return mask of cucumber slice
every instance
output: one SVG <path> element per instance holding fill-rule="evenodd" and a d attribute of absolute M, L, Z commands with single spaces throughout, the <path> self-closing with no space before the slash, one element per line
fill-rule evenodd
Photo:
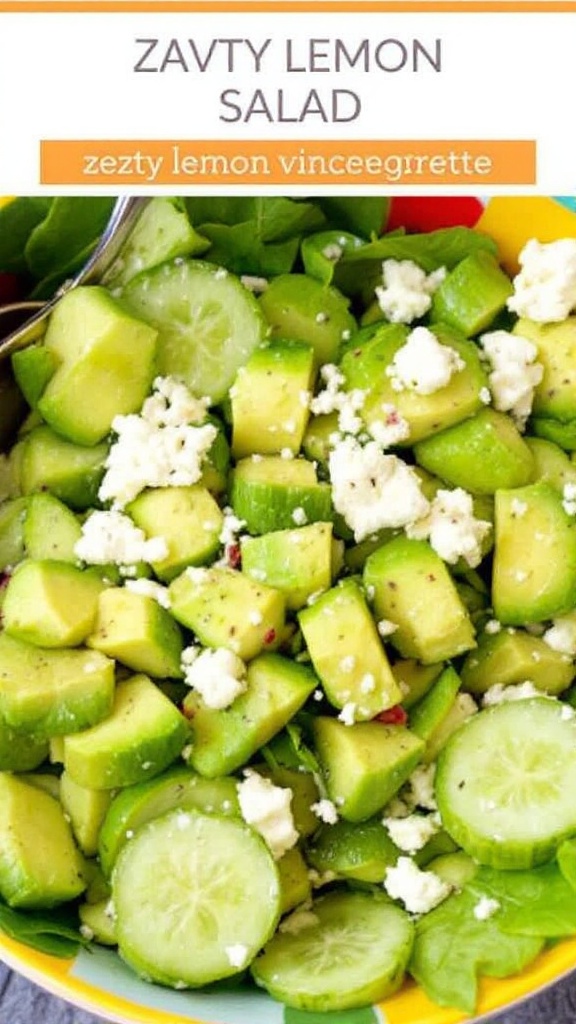
<path fill-rule="evenodd" d="M 548 698 L 537 698 L 489 707 L 467 721 L 450 740 L 440 755 L 436 777 L 436 796 L 444 827 L 465 851 L 482 864 L 503 869 L 522 869 L 543 863 L 550 858 L 561 841 L 576 832 L 576 806 L 573 795 L 576 784 L 576 720 L 566 717 L 562 704 Z"/>
<path fill-rule="evenodd" d="M 234 381 L 238 368 L 246 362 L 254 349 L 264 340 L 265 322 L 256 300 L 234 275 L 211 264 L 193 260 L 176 260 L 140 274 L 129 283 L 122 293 L 122 298 L 132 312 L 156 328 L 159 332 L 157 362 L 160 375 L 180 377 L 197 396 L 209 396 L 215 404 L 221 401 Z"/>
<path fill-rule="evenodd" d="M 279 918 L 281 894 L 278 872 L 272 856 L 260 836 L 238 819 L 211 816 L 192 811 L 174 810 L 143 827 L 121 852 L 113 876 L 113 900 L 117 916 L 117 935 L 121 955 L 139 973 L 163 984 L 197 987 L 235 974 L 252 959 L 274 931 Z"/>
<path fill-rule="evenodd" d="M 381 896 L 371 893 L 357 892 L 334 892 L 317 900 L 312 909 L 317 921 L 297 933 L 279 932 L 252 966 L 252 973 L 257 983 L 268 990 L 273 997 L 294 1008 L 312 1012 L 335 1011 L 361 1007 L 385 998 L 397 990 L 403 979 L 413 942 L 413 926 L 407 914 Z"/>

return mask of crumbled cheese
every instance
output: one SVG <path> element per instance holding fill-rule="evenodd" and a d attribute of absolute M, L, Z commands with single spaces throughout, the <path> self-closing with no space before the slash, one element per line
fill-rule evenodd
<path fill-rule="evenodd" d="M 349 673 L 353 671 L 355 667 L 356 663 L 356 657 L 353 655 L 347 655 L 341 659 L 339 663 L 339 668 L 342 672 Z"/>
<path fill-rule="evenodd" d="M 575 709 L 571 706 L 567 704 L 562 704 L 561 709 L 561 719 L 566 721 L 571 720 L 575 717 L 576 713 Z"/>
<path fill-rule="evenodd" d="M 194 398 L 183 385 L 168 378 L 158 378 L 154 383 L 155 393 L 144 403 L 141 413 L 115 417 L 111 427 L 118 437 L 110 449 L 105 463 L 106 471 L 99 490 L 99 499 L 104 502 L 111 501 L 114 509 L 121 509 L 147 487 L 187 486 L 197 483 L 202 473 L 202 462 L 217 436 L 217 428 L 211 424 L 197 425 L 201 408 L 205 416 L 205 402 Z"/>
<path fill-rule="evenodd" d="M 382 619 L 377 622 L 377 629 L 379 634 L 382 638 L 386 638 L 390 636 L 398 630 L 398 625 L 387 619 Z"/>
<path fill-rule="evenodd" d="M 336 806 L 331 800 L 324 798 L 311 805 L 311 811 L 323 822 L 330 825 L 336 824 L 339 818 L 338 812 Z"/>
<path fill-rule="evenodd" d="M 524 516 L 528 509 L 528 504 L 524 501 L 517 498 L 513 498 L 511 502 L 510 506 L 513 517 L 520 517 Z"/>
<path fill-rule="evenodd" d="M 164 608 L 168 610 L 170 607 L 170 600 L 168 588 L 154 581 L 143 578 L 132 580 L 127 580 L 125 585 L 126 589 L 134 593 L 140 594 L 154 599 Z"/>
<path fill-rule="evenodd" d="M 535 389 L 543 377 L 543 367 L 537 360 L 538 351 L 535 345 L 525 338 L 503 330 L 498 330 L 482 335 L 479 340 L 484 354 L 490 366 L 489 383 L 495 408 L 499 411 L 510 413 L 519 427 L 523 428 L 531 412 Z"/>
<path fill-rule="evenodd" d="M 91 941 L 95 938 L 95 934 L 93 930 L 89 925 L 82 923 L 78 929 L 81 936 L 87 941 Z"/>
<path fill-rule="evenodd" d="M 262 294 L 268 287 L 268 282 L 266 278 L 253 275 L 241 275 L 240 279 L 242 284 L 250 291 L 256 294 Z"/>
<path fill-rule="evenodd" d="M 415 539 L 429 539 L 430 545 L 443 560 L 452 565 L 462 558 L 472 569 L 482 561 L 482 542 L 492 527 L 490 522 L 475 518 L 472 496 L 460 487 L 451 491 L 439 489 L 432 502 L 428 515 L 418 522 L 407 526 L 406 531 L 408 536 Z"/>
<path fill-rule="evenodd" d="M 399 857 L 395 866 L 387 868 L 384 884 L 386 891 L 391 898 L 401 900 L 404 904 L 407 911 L 413 914 L 425 914 L 441 903 L 451 893 L 451 886 L 432 871 L 421 871 L 410 857 Z"/>
<path fill-rule="evenodd" d="M 279 931 L 287 934 L 296 935 L 303 931 L 315 926 L 320 923 L 317 915 L 311 911 L 306 909 L 298 909 L 282 921 L 279 927 Z"/>
<path fill-rule="evenodd" d="M 491 917 L 499 910 L 501 906 L 500 902 L 496 899 L 485 896 L 482 896 L 474 907 L 473 912 L 476 919 L 480 921 L 488 920 Z"/>
<path fill-rule="evenodd" d="M 502 703 L 543 696 L 543 693 L 530 681 L 528 680 L 522 683 L 509 685 L 496 684 L 489 688 L 484 694 L 482 700 L 483 707 L 495 705 Z"/>
<path fill-rule="evenodd" d="M 356 711 L 357 707 L 356 702 L 349 702 L 345 703 L 337 718 L 346 726 L 351 726 L 355 724 L 356 718 Z"/>
<path fill-rule="evenodd" d="M 256 626 L 261 625 L 263 621 L 263 615 L 259 610 L 253 609 L 248 614 L 248 618 L 251 625 Z"/>
<path fill-rule="evenodd" d="M 185 683 L 197 692 L 207 707 L 219 710 L 230 706 L 247 688 L 245 664 L 236 654 L 226 648 L 208 649 L 201 651 L 192 646 L 185 649 L 182 655 L 181 664 Z"/>
<path fill-rule="evenodd" d="M 492 397 L 490 390 L 488 387 L 485 386 L 480 389 L 479 396 L 482 403 L 486 405 L 490 405 Z"/>
<path fill-rule="evenodd" d="M 313 699 L 318 702 L 320 702 L 324 699 L 324 695 L 322 690 L 320 689 L 316 689 L 313 693 Z"/>
<path fill-rule="evenodd" d="M 570 483 L 566 483 L 563 488 L 563 496 L 562 505 L 567 515 L 576 515 L 576 484 Z"/>
<path fill-rule="evenodd" d="M 462 721 L 470 717 L 478 712 L 478 706 L 470 694 L 465 692 L 461 692 L 456 695 L 454 705 L 455 709 L 459 712 L 459 716 Z"/>
<path fill-rule="evenodd" d="M 362 678 L 360 682 L 360 692 L 363 694 L 368 694 L 374 692 L 376 685 L 376 681 L 374 675 L 371 673 L 366 673 Z"/>
<path fill-rule="evenodd" d="M 427 515 L 430 506 L 421 489 L 421 483 L 413 468 L 394 455 L 386 455 L 376 442 L 372 441 L 362 447 L 353 437 L 347 437 L 335 446 L 329 457 L 329 467 L 334 507 L 344 518 L 348 526 L 353 530 L 356 542 L 360 542 L 370 535 L 385 527 L 396 528 L 408 525 Z"/>
<path fill-rule="evenodd" d="M 342 433 L 355 435 L 359 433 L 363 426 L 363 421 L 357 414 L 362 409 L 366 395 L 365 391 L 358 389 L 353 389 L 349 392 L 341 389 L 345 384 L 345 378 L 338 368 L 332 364 L 326 364 L 321 368 L 320 375 L 325 387 L 310 402 L 310 409 L 313 415 L 327 415 L 334 412 L 338 412 L 338 423 L 339 429 Z"/>
<path fill-rule="evenodd" d="M 226 506 L 223 510 L 223 514 L 224 518 L 222 523 L 222 527 L 219 536 L 219 540 L 225 547 L 237 543 L 237 535 L 247 526 L 245 521 L 236 516 L 232 508 Z"/>
<path fill-rule="evenodd" d="M 247 962 L 249 955 L 249 948 L 245 945 L 239 943 L 225 947 L 225 952 L 231 966 L 237 968 L 242 968 Z"/>
<path fill-rule="evenodd" d="M 297 843 L 299 835 L 295 827 L 291 808 L 292 792 L 290 788 L 277 786 L 254 771 L 249 771 L 242 782 L 236 783 L 241 813 L 246 823 L 254 827 L 262 836 L 269 847 L 275 859 L 279 859 L 283 854 Z"/>
<path fill-rule="evenodd" d="M 423 848 L 432 836 L 440 830 L 440 823 L 435 815 L 411 814 L 405 817 L 384 817 L 383 822 L 392 840 L 401 851 L 413 854 Z"/>
<path fill-rule="evenodd" d="M 210 573 L 208 569 L 204 567 L 198 567 L 190 566 L 185 571 L 186 577 L 195 585 L 201 585 L 207 583 L 210 578 Z"/>
<path fill-rule="evenodd" d="M 129 517 L 118 511 L 102 511 L 98 510 L 91 513 L 82 525 L 82 535 L 73 548 L 76 557 L 87 564 L 100 565 L 111 563 L 122 565 L 129 565 L 139 562 L 153 562 L 162 560 L 168 556 L 168 545 L 163 537 L 146 538 L 144 533 Z"/>
<path fill-rule="evenodd" d="M 432 331 L 424 327 L 417 327 L 409 334 L 405 343 L 395 354 L 392 362 L 386 369 L 386 374 L 390 377 L 393 389 L 399 391 L 407 389 L 421 395 L 430 395 L 444 387 L 449 383 L 454 373 L 464 370 L 465 363 L 455 349 L 440 343 Z"/>
<path fill-rule="evenodd" d="M 437 811 L 437 803 L 435 798 L 434 781 L 436 769 L 436 765 L 433 761 L 432 763 L 418 766 L 410 776 L 406 785 L 402 790 L 402 794 L 406 793 L 406 798 L 411 808 L 418 807 L 433 811 Z"/>
<path fill-rule="evenodd" d="M 576 306 L 576 238 L 566 238 L 543 244 L 533 238 L 527 242 L 519 256 L 520 272 L 514 279 L 514 294 L 507 301 L 508 309 L 522 317 L 545 323 L 563 321 Z"/>
<path fill-rule="evenodd" d="M 381 447 L 386 448 L 397 445 L 409 438 L 410 432 L 410 426 L 407 420 L 402 417 L 395 406 L 390 403 L 382 403 L 383 418 L 371 422 L 367 428 L 370 435 Z"/>
<path fill-rule="evenodd" d="M 387 320 L 391 322 L 408 324 L 424 315 L 430 308 L 433 294 L 445 277 L 447 268 L 443 267 L 427 275 L 417 264 L 410 260 L 387 259 L 382 264 L 383 286 L 378 286 L 375 290 L 378 303 Z"/>
<path fill-rule="evenodd" d="M 308 520 L 307 514 L 303 507 L 299 506 L 293 510 L 291 517 L 294 522 L 297 526 L 303 526 L 307 524 Z"/>
<path fill-rule="evenodd" d="M 497 619 L 492 619 L 487 621 L 484 627 L 485 632 L 490 635 L 495 635 L 499 633 L 502 629 L 502 625 Z"/>
<path fill-rule="evenodd" d="M 576 618 L 572 615 L 568 615 L 555 618 L 551 627 L 544 633 L 543 638 L 544 642 L 553 650 L 571 657 L 576 657 Z"/>

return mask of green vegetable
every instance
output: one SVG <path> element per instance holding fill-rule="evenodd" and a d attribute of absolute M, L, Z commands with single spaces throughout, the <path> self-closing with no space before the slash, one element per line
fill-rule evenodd
<path fill-rule="evenodd" d="M 88 945 L 75 926 L 75 915 L 66 910 L 52 910 L 49 916 L 30 912 L 16 911 L 0 903 L 0 930 L 13 939 L 49 955 L 67 958 L 74 957 L 82 945 Z"/>

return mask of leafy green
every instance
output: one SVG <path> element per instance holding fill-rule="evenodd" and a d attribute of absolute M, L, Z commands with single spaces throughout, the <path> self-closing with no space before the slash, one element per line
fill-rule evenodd
<path fill-rule="evenodd" d="M 249 223 L 255 239 L 265 243 L 283 241 L 321 228 L 324 224 L 324 215 L 314 203 L 299 202 L 283 197 L 188 197 L 185 202 L 192 224 L 204 235 L 203 225 L 218 223 L 230 226 Z"/>
<path fill-rule="evenodd" d="M 576 890 L 570 885 L 554 861 L 541 867 L 523 871 L 500 871 L 482 867 L 466 887 L 478 900 L 483 896 L 498 900 L 500 907 L 496 915 L 499 928 L 510 934 L 550 938 L 568 936 L 576 933 Z"/>
<path fill-rule="evenodd" d="M 562 875 L 572 888 L 576 891 L 576 839 L 570 839 L 563 842 L 558 849 L 557 854 L 557 862 Z"/>
<path fill-rule="evenodd" d="M 455 1007 L 471 1014 L 475 1013 L 479 975 L 502 978 L 519 972 L 537 957 L 545 942 L 537 936 L 509 935 L 500 927 L 499 912 L 486 920 L 479 921 L 474 914 L 474 908 L 478 902 L 478 896 L 468 887 L 460 893 L 451 896 L 441 905 L 421 918 L 417 923 L 415 941 L 409 971 L 431 1000 L 441 1006 Z"/>
<path fill-rule="evenodd" d="M 0 903 L 0 930 L 13 939 L 47 954 L 67 958 L 75 956 L 80 947 L 87 944 L 74 925 L 74 920 L 70 913 L 59 910 L 52 910 L 49 917 L 36 912 L 17 911 Z"/>
<path fill-rule="evenodd" d="M 25 246 L 30 234 L 38 223 L 45 217 L 53 200 L 45 197 L 19 197 L 0 208 L 0 270 L 15 273 L 25 273 L 27 269 L 24 253 Z"/>
<path fill-rule="evenodd" d="M 266 243 L 255 236 L 252 221 L 231 226 L 222 224 L 203 224 L 201 230 L 203 236 L 210 240 L 211 245 L 206 257 L 213 263 L 224 266 L 233 273 L 270 277 L 290 272 L 298 253 L 299 241 L 298 237 L 275 243 Z"/>
<path fill-rule="evenodd" d="M 305 272 L 328 286 L 333 280 L 335 265 L 346 250 L 364 245 L 363 240 L 356 235 L 342 231 L 322 231 L 308 236 L 302 241 L 301 252 Z M 330 255 L 332 250 L 335 255 Z"/>
<path fill-rule="evenodd" d="M 53 201 L 44 219 L 34 227 L 28 239 L 25 249 L 25 258 L 31 275 L 37 279 L 67 271 L 78 259 L 83 258 L 87 247 L 94 246 L 106 226 L 114 204 L 114 199 L 107 197 L 57 197 Z"/>
<path fill-rule="evenodd" d="M 379 235 L 383 229 L 388 213 L 390 202 L 389 198 L 378 196 L 330 197 L 318 198 L 318 204 L 326 216 L 331 226 L 357 233 L 365 238 L 369 238 L 374 234 Z"/>

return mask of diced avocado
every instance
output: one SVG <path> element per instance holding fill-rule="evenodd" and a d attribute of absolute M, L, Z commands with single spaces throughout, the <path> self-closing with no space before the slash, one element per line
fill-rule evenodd
<path fill-rule="evenodd" d="M 90 571 L 82 571 L 69 563 L 50 560 L 30 560 L 23 561 L 13 574 L 7 587 L 3 607 L 3 627 L 9 635 L 40 647 L 51 648 L 75 647 L 83 642 L 94 627 L 99 596 L 106 586 L 101 579 Z"/>
<path fill-rule="evenodd" d="M 85 286 L 72 289 L 60 300 L 50 318 L 44 344 L 60 363 L 37 405 L 45 421 L 61 435 L 76 444 L 90 446 L 98 444 L 110 431 L 114 416 L 138 412 L 153 382 L 157 332 L 154 328 L 130 315 L 103 287 Z"/>
<path fill-rule="evenodd" d="M 105 284 L 110 289 L 121 288 L 138 274 L 166 261 L 179 257 L 200 255 L 209 248 L 210 242 L 198 234 L 191 225 L 182 200 L 178 198 L 157 196 L 150 201 L 140 214 L 137 222 L 123 246 L 118 257 L 105 276 Z"/>
<path fill-rule="evenodd" d="M 335 707 L 342 708 L 351 702 L 354 706 L 354 718 L 359 721 L 372 719 L 380 712 L 400 702 L 402 695 L 396 683 L 373 619 L 360 587 L 354 579 L 341 582 L 322 596 L 311 606 L 300 612 L 298 619 L 315 669 L 321 679 L 326 696 Z"/>
<path fill-rule="evenodd" d="M 258 765 L 257 770 L 262 776 L 270 778 L 274 785 L 290 789 L 292 793 L 291 808 L 296 830 L 302 838 L 312 835 L 317 829 L 319 825 L 319 820 L 315 813 L 311 810 L 311 806 L 319 800 L 320 796 L 317 783 L 312 773 L 302 770 L 301 766 L 290 768 L 279 764 L 273 767 L 266 765 Z"/>
<path fill-rule="evenodd" d="M 532 453 L 534 461 L 534 473 L 533 478 L 534 482 L 543 481 L 562 491 L 566 484 L 576 484 L 576 467 L 563 450 L 557 444 L 539 437 L 526 437 L 526 442 Z"/>
<path fill-rule="evenodd" d="M 64 735 L 59 735 L 50 737 L 49 742 L 49 760 L 51 764 L 59 765 L 63 765 L 64 761 Z"/>
<path fill-rule="evenodd" d="M 425 868 L 434 858 L 457 851 L 458 846 L 445 830 L 441 829 L 432 836 L 425 845 L 414 855 L 414 859 L 419 868 Z"/>
<path fill-rule="evenodd" d="M 318 462 L 322 467 L 327 468 L 331 448 L 330 437 L 338 432 L 338 412 L 310 417 L 302 442 L 303 451 L 307 459 Z"/>
<path fill-rule="evenodd" d="M 257 461 L 249 457 L 238 462 L 232 475 L 231 503 L 236 515 L 246 522 L 248 531 L 253 534 L 264 534 L 308 523 L 330 521 L 332 517 L 330 485 L 319 483 L 312 463 L 302 459 L 284 459 L 278 456 L 265 456 Z"/>
<path fill-rule="evenodd" d="M 0 892 L 4 900 L 12 907 L 35 908 L 51 907 L 61 902 L 76 898 L 85 888 L 81 857 L 74 844 L 70 828 L 58 801 L 41 789 L 29 785 L 10 774 L 2 773 L 0 777 Z"/>
<path fill-rule="evenodd" d="M 428 863 L 427 869 L 435 874 L 457 890 L 461 890 L 472 880 L 478 869 L 477 863 L 462 850 L 438 856 Z"/>
<path fill-rule="evenodd" d="M 490 408 L 485 408 L 474 416 L 440 433 L 426 439 L 415 446 L 415 455 L 419 464 L 453 486 L 460 487 L 477 494 L 493 494 L 497 489 L 520 487 L 532 481 L 535 468 L 533 455 L 511 418 Z"/>
<path fill-rule="evenodd" d="M 0 504 L 0 572 L 16 566 L 24 556 L 24 524 L 27 512 L 28 498 L 14 498 Z"/>
<path fill-rule="evenodd" d="M 117 946 L 116 927 L 114 911 L 109 897 L 94 903 L 86 902 L 79 905 L 78 912 L 84 934 L 92 938 L 97 943 L 108 946 Z"/>
<path fill-rule="evenodd" d="M 529 681 L 545 693 L 556 695 L 567 689 L 576 674 L 576 667 L 571 659 L 554 650 L 539 637 L 518 629 L 511 631 L 503 629 L 492 635 L 485 632 L 480 636 L 477 649 L 468 655 L 461 669 L 461 677 L 464 688 L 474 694 L 484 693 L 493 685 L 514 685 Z"/>
<path fill-rule="evenodd" d="M 230 459 L 230 447 L 221 421 L 214 416 L 208 416 L 207 421 L 217 428 L 217 434 L 211 447 L 208 451 L 202 464 L 202 474 L 198 485 L 206 488 L 211 494 L 218 496 L 226 491 Z"/>
<path fill-rule="evenodd" d="M 114 662 L 98 652 L 83 650 L 53 650 L 40 648 L 9 636 L 0 632 L 0 713 L 15 731 L 32 733 L 39 738 L 49 738 L 82 730 L 106 718 L 112 707 L 114 688 Z"/>
<path fill-rule="evenodd" d="M 88 646 L 118 660 L 131 669 L 159 678 L 180 678 L 182 674 L 180 664 L 183 642 L 181 631 L 171 615 L 152 597 L 122 588 L 110 588 L 101 592 L 98 600 L 93 631 L 86 641 Z"/>
<path fill-rule="evenodd" d="M 60 801 L 60 776 L 51 773 L 49 770 L 43 771 L 33 771 L 20 773 L 18 777 L 24 782 L 41 789 Z"/>
<path fill-rule="evenodd" d="M 453 704 L 462 682 L 452 667 L 448 667 L 442 673 L 429 691 L 416 705 L 412 710 L 410 716 L 410 729 L 427 742 L 431 736 L 446 716 Z"/>
<path fill-rule="evenodd" d="M 535 390 L 532 412 L 535 417 L 548 417 L 562 421 L 568 421 L 576 418 L 576 316 L 571 316 L 559 323 L 539 323 L 526 319 L 519 319 L 512 332 L 530 341 L 536 346 L 538 353 L 538 361 L 544 368 L 543 378 Z"/>
<path fill-rule="evenodd" d="M 507 299 L 513 294 L 513 288 L 509 278 L 500 268 L 497 261 L 491 253 L 480 251 L 471 254 L 463 259 L 444 279 L 434 293 L 432 303 L 431 316 L 434 321 L 442 321 L 461 331 L 469 337 L 487 329 L 498 314 L 505 308 Z"/>
<path fill-rule="evenodd" d="M 243 537 L 241 541 L 242 571 L 255 581 L 261 581 L 284 593 L 288 610 L 297 610 L 303 607 L 311 596 L 326 590 L 330 587 L 332 578 L 332 523 L 314 523 L 304 527 L 270 533 L 259 537 Z"/>
<path fill-rule="evenodd" d="M 279 732 L 302 706 L 317 686 L 317 680 L 313 672 L 308 668 L 275 654 L 262 654 L 248 665 L 247 688 L 227 709 L 217 710 L 208 708 L 193 690 L 185 700 L 185 710 L 190 719 L 192 742 L 187 762 L 200 774 L 212 778 L 235 771 L 250 760 L 257 750 Z"/>
<path fill-rule="evenodd" d="M 307 849 L 307 856 L 311 866 L 322 874 L 329 871 L 337 876 L 375 884 L 383 882 L 387 868 L 395 864 L 400 853 L 390 838 L 381 817 L 357 823 L 341 820 L 330 826 L 323 826 L 314 837 Z"/>
<path fill-rule="evenodd" d="M 390 641 L 405 658 L 415 658 L 425 664 L 440 662 L 461 654 L 475 646 L 474 630 L 470 618 L 444 563 L 426 542 L 414 540 L 399 536 L 383 546 L 367 559 L 364 574 L 364 583 L 368 593 L 374 593 L 373 606 L 377 619 L 389 619 L 399 627 L 390 635 Z"/>
<path fill-rule="evenodd" d="M 82 852 L 88 857 L 96 856 L 98 850 L 98 838 L 101 827 L 112 798 L 110 791 L 104 790 L 89 789 L 79 785 L 72 779 L 68 772 L 64 771 L 60 779 L 60 799 L 64 812 L 68 815 L 74 836 Z"/>
<path fill-rule="evenodd" d="M 429 395 L 422 395 L 408 389 L 396 392 L 386 371 L 392 364 L 397 351 L 405 344 L 410 329 L 400 324 L 384 324 L 363 345 L 349 349 L 340 363 L 349 390 L 357 388 L 368 392 L 360 414 L 368 426 L 383 419 L 383 404 L 391 404 L 410 425 L 410 433 L 403 445 L 411 445 L 460 422 L 473 415 L 483 407 L 481 392 L 487 385 L 487 378 L 475 344 L 444 324 L 434 325 L 434 333 L 440 343 L 453 349 L 465 363 L 464 368 L 454 373 L 448 384 Z"/>
<path fill-rule="evenodd" d="M 529 622 L 539 622 L 571 610 L 576 604 L 576 521 L 563 509 L 562 496 L 547 483 L 536 483 L 520 489 L 497 491 L 495 504 L 496 520 L 495 547 L 492 580 L 492 602 L 496 618 L 505 625 L 522 625 Z"/>
<path fill-rule="evenodd" d="M 36 409 L 39 400 L 58 365 L 58 360 L 54 353 L 42 344 L 35 344 L 22 349 L 14 353 L 12 357 L 12 367 L 15 379 L 24 397 L 31 408 Z"/>
<path fill-rule="evenodd" d="M 405 709 L 409 710 L 425 696 L 443 670 L 443 663 L 424 665 L 413 659 L 402 659 L 392 664 L 392 672 L 402 694 L 401 703 Z"/>
<path fill-rule="evenodd" d="M 241 573 L 225 567 L 214 566 L 208 569 L 188 569 L 170 584 L 169 595 L 172 615 L 180 622 L 195 632 L 203 645 L 214 648 L 227 647 L 247 662 L 265 648 L 272 649 L 278 642 L 284 626 L 285 600 L 280 592 Z"/>
<path fill-rule="evenodd" d="M 218 551 L 223 515 L 215 500 L 205 487 L 197 485 L 188 487 L 171 487 L 145 490 L 127 507 L 127 512 L 141 529 L 149 536 L 162 536 L 168 547 L 167 558 L 151 564 L 155 573 L 162 581 L 169 581 L 178 575 L 189 565 L 202 565 Z"/>
<path fill-rule="evenodd" d="M 557 445 L 566 451 L 572 452 L 576 451 L 576 417 L 565 421 L 561 421 L 552 417 L 537 416 L 533 416 L 530 422 L 531 429 L 536 436 L 549 441 Z"/>
<path fill-rule="evenodd" d="M 309 400 L 314 377 L 314 352 L 310 345 L 297 342 L 278 341 L 265 348 L 256 349 L 245 366 L 241 367 L 231 391 L 232 421 L 233 425 L 232 450 L 236 459 L 255 453 L 276 454 L 286 449 L 295 454 L 299 453 L 309 415 Z"/>
<path fill-rule="evenodd" d="M 64 738 L 64 759 L 65 769 L 77 784 L 91 789 L 112 789 L 137 783 L 159 774 L 178 757 L 189 737 L 189 730 L 183 715 L 145 675 L 136 675 L 117 683 L 112 712 L 104 721 L 82 732 Z"/>
<path fill-rule="evenodd" d="M 104 464 L 108 451 L 108 446 L 103 444 L 92 447 L 83 447 L 62 438 L 47 426 L 38 426 L 29 433 L 23 442 L 20 478 L 22 492 L 27 495 L 37 491 L 48 491 L 74 509 L 84 510 L 96 504 L 98 491 L 104 472 Z"/>
<path fill-rule="evenodd" d="M 347 726 L 335 719 L 321 716 L 313 720 L 313 729 L 316 748 L 322 767 L 330 799 L 335 803 L 342 817 L 351 822 L 363 821 L 371 817 L 387 804 L 410 775 L 422 756 L 425 745 L 422 740 L 403 726 L 368 722 Z"/>
<path fill-rule="evenodd" d="M 49 749 L 48 740 L 37 738 L 32 734 L 15 732 L 0 715 L 0 772 L 29 772 L 36 768 L 47 758 Z"/>
<path fill-rule="evenodd" d="M 76 516 L 66 505 L 53 495 L 47 492 L 43 492 L 30 495 L 24 525 L 24 540 L 27 554 L 32 559 L 51 559 L 63 562 L 78 562 L 74 549 L 82 534 L 81 526 Z"/>
<path fill-rule="evenodd" d="M 335 362 L 340 344 L 357 330 L 356 320 L 348 310 L 349 300 L 334 288 L 323 284 L 304 274 L 286 274 L 275 277 L 261 296 L 260 306 L 271 329 L 271 339 L 287 338 L 309 343 L 314 350 L 317 365 Z"/>
<path fill-rule="evenodd" d="M 100 831 L 98 852 L 101 866 L 105 876 L 110 875 L 119 852 L 134 831 L 151 820 L 175 808 L 199 810 L 208 813 L 240 815 L 235 778 L 204 779 L 183 764 L 171 768 L 154 778 L 122 789 L 114 798 L 108 810 Z"/>
<path fill-rule="evenodd" d="M 299 848 L 293 847 L 284 854 L 277 862 L 277 867 L 280 879 L 281 893 L 281 913 L 285 914 L 309 900 L 312 893 L 312 888 L 308 866 Z"/>

